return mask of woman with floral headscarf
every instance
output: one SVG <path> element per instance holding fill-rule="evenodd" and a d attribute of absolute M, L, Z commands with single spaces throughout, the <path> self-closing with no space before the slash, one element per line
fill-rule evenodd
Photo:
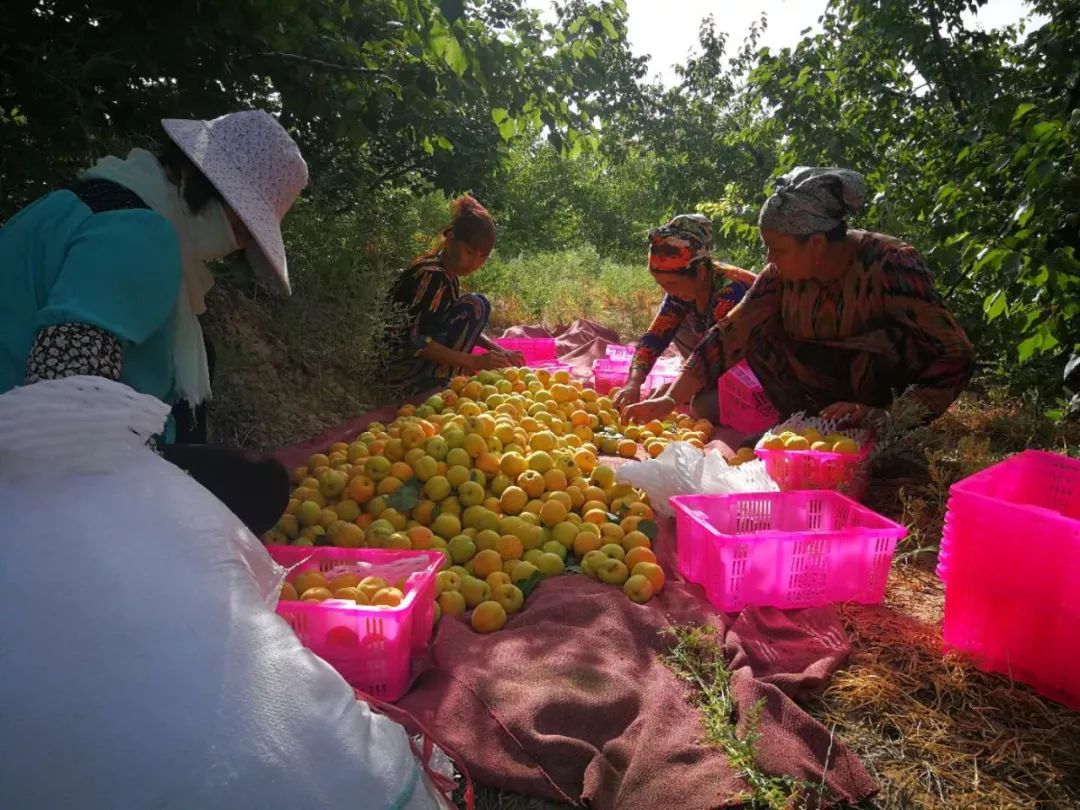
<path fill-rule="evenodd" d="M 639 401 L 642 384 L 660 356 L 673 342 L 684 357 L 689 355 L 712 326 L 720 321 L 740 302 L 755 280 L 752 273 L 712 258 L 712 222 L 702 214 L 681 214 L 649 233 L 649 269 L 655 281 L 666 292 L 660 308 L 648 329 L 638 342 L 626 384 L 615 399 L 616 406 L 621 408 Z"/>
<path fill-rule="evenodd" d="M 943 303 L 923 259 L 914 248 L 890 236 L 847 228 L 847 220 L 863 206 L 867 190 L 862 175 L 847 169 L 801 167 L 782 177 L 760 213 L 759 226 L 769 262 L 745 298 L 724 320 L 713 327 L 687 363 L 679 379 L 665 395 L 624 408 L 624 418 L 643 422 L 662 416 L 700 391 L 714 391 L 717 378 L 744 357 L 782 417 L 799 410 L 856 423 L 880 418 L 899 400 L 912 404 L 930 418 L 942 415 L 965 387 L 973 371 L 974 353 L 967 336 Z"/>

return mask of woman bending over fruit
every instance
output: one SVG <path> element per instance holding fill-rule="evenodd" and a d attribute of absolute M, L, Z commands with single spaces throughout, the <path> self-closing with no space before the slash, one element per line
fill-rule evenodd
<path fill-rule="evenodd" d="M 742 299 L 756 278 L 752 273 L 712 258 L 712 222 L 701 214 L 683 214 L 675 217 L 665 225 L 650 232 L 649 269 L 654 279 L 666 294 L 651 325 L 638 342 L 626 383 L 615 399 L 616 406 L 621 408 L 639 401 L 642 384 L 660 356 L 673 342 L 684 357 L 689 356 L 711 327 L 721 321 Z M 657 391 L 653 396 L 662 396 L 665 391 Z M 695 413 L 701 403 L 695 402 Z M 711 416 L 715 419 L 715 406 Z"/>
<path fill-rule="evenodd" d="M 494 222 L 486 209 L 471 196 L 465 195 L 452 202 L 450 223 L 443 229 L 440 242 L 433 250 L 417 258 L 397 279 L 390 294 L 390 305 L 404 312 L 400 325 L 392 328 L 390 337 L 392 354 L 389 370 L 390 382 L 420 391 L 446 384 L 459 370 L 472 371 L 524 365 L 521 353 L 504 351 L 482 334 L 490 318 L 491 306 L 487 298 L 479 293 L 461 294 L 459 280 L 479 270 L 488 259 L 495 242 Z M 476 345 L 488 349 L 488 354 L 471 354 Z"/>
<path fill-rule="evenodd" d="M 848 229 L 847 218 L 861 210 L 867 190 L 862 175 L 846 169 L 802 167 L 782 177 L 760 212 L 759 225 L 768 263 L 743 301 L 722 321 L 714 325 L 688 361 L 680 377 L 664 395 L 624 408 L 624 418 L 641 423 L 661 417 L 702 391 L 715 398 L 717 378 L 744 357 L 782 418 L 799 411 L 857 423 L 881 415 L 899 399 L 916 404 L 930 419 L 942 414 L 965 387 L 973 371 L 974 353 L 967 336 L 942 301 L 924 261 L 914 248 L 890 236 Z"/>
<path fill-rule="evenodd" d="M 165 458 L 183 468 L 233 510 L 257 536 L 272 526 L 287 506 L 288 475 L 278 462 L 206 444 L 205 407 L 211 397 L 212 357 L 198 322 L 214 279 L 208 263 L 243 249 L 248 263 L 274 291 L 287 295 L 290 291 L 280 222 L 309 180 L 307 167 L 294 140 L 270 114 L 256 110 L 225 115 L 210 121 L 164 119 L 165 146 L 158 155 L 136 148 L 125 157 L 106 156 L 64 188 L 51 192 L 16 214 L 0 231 L 0 393 L 23 384 L 78 375 L 106 377 L 175 406 L 157 446 Z"/>

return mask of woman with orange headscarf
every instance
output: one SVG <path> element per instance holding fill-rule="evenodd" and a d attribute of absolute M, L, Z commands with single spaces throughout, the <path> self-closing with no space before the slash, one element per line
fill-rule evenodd
<path fill-rule="evenodd" d="M 718 261 L 712 255 L 712 222 L 702 214 L 680 214 L 649 234 L 649 269 L 653 278 L 665 293 L 661 306 L 647 331 L 639 339 L 626 384 L 614 401 L 619 408 L 639 402 L 643 382 L 663 352 L 673 343 L 684 357 L 688 357 L 712 326 L 722 320 L 742 299 L 753 284 L 756 275 L 738 267 Z M 692 405 L 696 414 L 715 420 L 715 403 L 704 397 Z"/>

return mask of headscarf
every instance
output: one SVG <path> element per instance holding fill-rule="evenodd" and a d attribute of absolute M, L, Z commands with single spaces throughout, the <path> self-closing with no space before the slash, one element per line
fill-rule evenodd
<path fill-rule="evenodd" d="M 687 270 L 691 264 L 710 257 L 712 245 L 712 223 L 708 218 L 700 214 L 681 214 L 676 216 L 663 226 L 650 231 L 649 270 L 655 272 L 681 272 Z"/>
<path fill-rule="evenodd" d="M 798 167 L 778 179 L 775 193 L 770 196 L 762 207 L 759 218 L 759 229 L 801 236 L 819 232 L 828 232 L 845 222 L 847 217 L 858 213 L 864 204 L 867 191 L 864 178 L 856 171 L 841 168 Z"/>
<path fill-rule="evenodd" d="M 209 200 L 198 215 L 194 215 L 182 198 L 182 189 L 170 182 L 157 158 L 146 150 L 133 149 L 125 159 L 110 156 L 99 160 L 96 165 L 80 174 L 81 179 L 103 179 L 118 183 L 135 193 L 153 210 L 171 223 L 178 237 L 182 270 L 181 288 L 176 305 L 174 325 L 174 388 L 177 399 L 184 400 L 193 408 L 212 397 L 209 369 L 202 329 L 197 316 L 206 310 L 205 297 L 215 280 L 205 263 L 240 250 L 223 207 L 218 200 Z"/>

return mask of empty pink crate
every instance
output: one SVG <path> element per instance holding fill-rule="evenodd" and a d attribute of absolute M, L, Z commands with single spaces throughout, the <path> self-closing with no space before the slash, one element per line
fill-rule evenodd
<path fill-rule="evenodd" d="M 1080 460 L 1042 451 L 1025 451 L 955 484 L 951 488 L 937 571 L 945 586 L 944 640 L 946 648 L 970 654 L 981 669 L 1006 674 L 1067 705 L 1080 710 Z"/>
<path fill-rule="evenodd" d="M 906 535 L 906 529 L 833 490 L 796 492 L 674 496 L 669 500 L 676 512 L 679 569 L 685 577 L 704 586 L 709 601 L 722 612 L 737 612 L 747 605 L 797 608 L 847 600 L 873 605 L 881 602 L 896 543 Z"/>
<path fill-rule="evenodd" d="M 605 349 L 606 359 L 628 363 L 632 358 L 636 350 L 635 346 L 616 344 L 608 344 Z"/>
<path fill-rule="evenodd" d="M 293 570 L 289 578 L 306 569 L 320 569 L 327 577 L 351 571 L 366 576 L 381 576 L 392 585 L 403 577 L 409 586 L 404 600 L 399 607 L 369 607 L 342 600 L 329 600 L 319 603 L 280 600 L 276 610 L 292 627 L 302 643 L 333 666 L 350 685 L 377 698 L 393 702 L 404 695 L 410 683 L 412 661 L 423 656 L 430 642 L 434 620 L 435 576 L 445 559 L 440 552 L 319 547 L 267 546 L 268 551 L 277 563 Z"/>
<path fill-rule="evenodd" d="M 597 359 L 593 363 L 592 369 L 595 388 L 600 394 L 607 394 L 612 388 L 621 387 L 625 384 L 630 372 L 630 360 Z M 642 384 L 642 392 L 647 393 L 662 385 L 670 384 L 678 378 L 679 370 L 658 364 L 646 377 Z"/>
<path fill-rule="evenodd" d="M 521 352 L 524 357 L 525 365 L 531 366 L 548 361 L 554 361 L 557 357 L 556 340 L 552 338 L 498 338 L 493 341 L 505 350 Z"/>
<path fill-rule="evenodd" d="M 592 368 L 595 390 L 601 394 L 607 394 L 612 388 L 624 386 L 629 372 L 629 362 L 615 361 L 602 359 L 598 359 L 593 362 Z"/>
<path fill-rule="evenodd" d="M 867 461 L 872 446 L 871 442 L 863 442 L 858 453 L 841 453 L 814 451 L 756 449 L 756 453 L 764 462 L 766 471 L 782 491 L 832 489 L 857 500 L 862 498 L 869 481 L 869 469 Z"/>
<path fill-rule="evenodd" d="M 758 380 L 744 360 L 719 377 L 718 392 L 721 421 L 735 430 L 749 434 L 763 431 L 779 422 L 779 414 L 772 405 Z"/>

